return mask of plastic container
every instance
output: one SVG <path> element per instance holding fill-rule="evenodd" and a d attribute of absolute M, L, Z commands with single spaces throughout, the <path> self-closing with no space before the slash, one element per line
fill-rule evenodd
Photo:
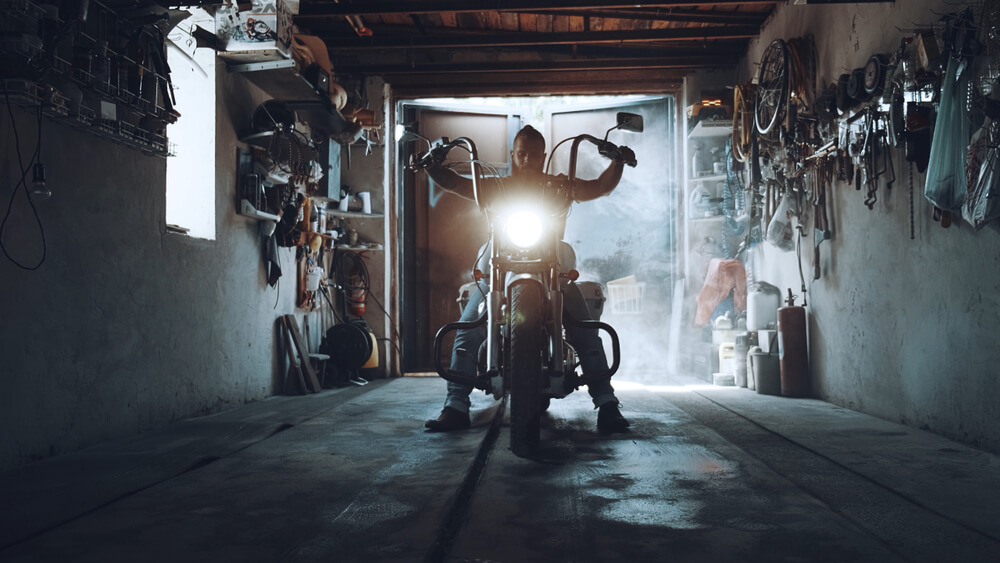
<path fill-rule="evenodd" d="M 324 273 L 324 269 L 320 267 L 314 267 L 308 271 L 306 278 L 306 291 L 317 291 Z"/>
<path fill-rule="evenodd" d="M 379 353 L 377 340 L 373 332 L 369 329 L 367 332 L 371 342 L 371 353 L 365 363 L 360 367 L 363 369 L 377 368 L 379 365 Z"/>
<path fill-rule="evenodd" d="M 756 390 L 756 383 L 754 371 L 750 367 L 751 356 L 756 353 L 758 354 L 761 352 L 760 348 L 756 346 L 751 346 L 745 356 L 744 362 L 747 368 L 747 388 L 750 390 Z"/>
<path fill-rule="evenodd" d="M 735 379 L 732 374 L 718 373 L 713 373 L 713 384 L 717 386 L 735 386 Z"/>
<path fill-rule="evenodd" d="M 756 348 L 749 352 L 748 357 L 748 368 L 753 374 L 753 378 L 755 382 L 756 392 L 760 394 L 771 395 L 781 395 L 781 386 L 779 361 L 777 356 L 765 353 Z"/>
<path fill-rule="evenodd" d="M 781 294 L 778 288 L 765 282 L 758 282 L 748 287 L 747 300 L 747 309 L 746 326 L 747 330 L 754 331 L 774 328 L 777 322 L 777 311 L 781 304 Z"/>
<path fill-rule="evenodd" d="M 741 387 L 748 387 L 747 355 L 749 350 L 749 334 L 745 333 L 736 335 L 734 348 L 735 370 L 735 385 Z"/>
<path fill-rule="evenodd" d="M 733 343 L 724 343 L 719 346 L 719 374 L 734 375 L 735 373 L 735 362 L 734 358 L 735 354 L 735 347 Z"/>

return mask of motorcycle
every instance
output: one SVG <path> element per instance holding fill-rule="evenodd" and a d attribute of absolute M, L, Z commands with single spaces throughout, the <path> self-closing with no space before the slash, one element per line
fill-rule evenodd
<path fill-rule="evenodd" d="M 561 241 L 561 226 L 573 201 L 578 149 L 582 142 L 594 143 L 601 155 L 634 167 L 637 163 L 631 151 L 607 141 L 608 134 L 615 129 L 642 132 L 642 115 L 619 112 L 615 124 L 602 139 L 586 134 L 568 138 L 556 145 L 552 152 L 566 142 L 571 141 L 568 175 L 550 176 L 551 156 L 546 167 L 545 185 L 531 193 L 507 188 L 499 175 L 484 177 L 475 143 L 467 137 L 434 140 L 427 152 L 415 158 L 410 168 L 421 169 L 439 164 L 451 148 L 462 147 L 469 153 L 474 198 L 490 224 L 488 282 L 488 290 L 484 296 L 485 309 L 477 320 L 452 322 L 441 327 L 434 338 L 434 359 L 436 372 L 446 380 L 484 390 L 498 400 L 509 395 L 510 415 L 510 447 L 516 455 L 530 454 L 539 444 L 541 415 L 552 398 L 563 398 L 580 387 L 608 379 L 616 373 L 620 364 L 620 347 L 618 334 L 610 325 L 595 319 L 575 319 L 563 311 L 563 287 L 579 278 L 577 270 L 563 271 L 560 267 L 560 249 L 570 246 Z M 609 369 L 582 375 L 576 373 L 581 361 L 564 334 L 564 325 L 607 332 L 611 340 L 613 360 Z M 464 329 L 479 330 L 486 326 L 486 338 L 479 353 L 476 376 L 470 376 L 450 369 L 442 364 L 441 350 L 449 333 Z M 474 273 L 477 284 L 488 276 L 478 266 Z"/>

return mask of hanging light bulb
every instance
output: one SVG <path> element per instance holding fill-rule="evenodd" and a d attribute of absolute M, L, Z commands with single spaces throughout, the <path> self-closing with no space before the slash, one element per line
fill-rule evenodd
<path fill-rule="evenodd" d="M 33 199 L 40 201 L 46 200 L 53 194 L 47 185 L 44 166 L 40 161 L 33 166 L 32 181 L 30 193 Z"/>

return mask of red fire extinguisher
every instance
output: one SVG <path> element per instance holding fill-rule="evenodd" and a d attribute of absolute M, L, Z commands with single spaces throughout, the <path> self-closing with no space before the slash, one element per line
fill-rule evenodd
<path fill-rule="evenodd" d="M 795 306 L 794 301 L 795 297 L 789 287 L 788 292 L 787 306 L 778 309 L 778 337 L 781 395 L 788 397 L 803 397 L 809 395 L 808 366 L 808 355 L 806 329 L 805 309 L 801 306 Z"/>

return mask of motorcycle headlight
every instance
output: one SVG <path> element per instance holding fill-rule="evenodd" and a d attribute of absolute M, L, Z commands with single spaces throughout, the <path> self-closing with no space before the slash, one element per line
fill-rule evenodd
<path fill-rule="evenodd" d="M 525 249 L 530 248 L 538 242 L 543 232 L 543 223 L 541 215 L 538 212 L 530 210 L 519 210 L 510 214 L 505 221 L 505 232 L 508 239 L 511 243 L 520 248 Z"/>

